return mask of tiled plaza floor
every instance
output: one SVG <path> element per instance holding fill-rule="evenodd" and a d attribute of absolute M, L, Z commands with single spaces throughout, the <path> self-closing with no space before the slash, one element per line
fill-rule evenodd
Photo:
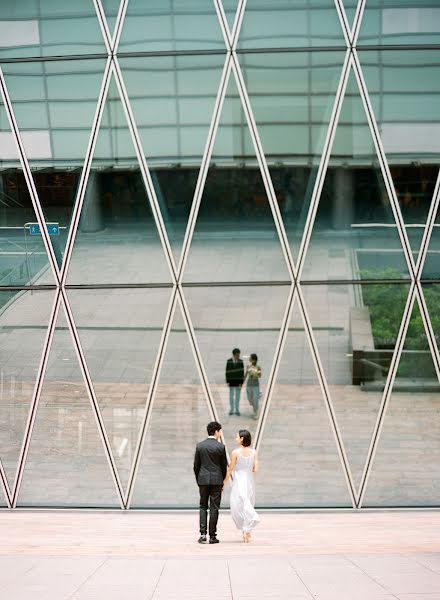
<path fill-rule="evenodd" d="M 0 597 L 10 600 L 176 600 L 184 599 L 273 600 L 440 600 L 440 512 L 391 512 L 263 513 L 261 523 L 250 545 L 242 545 L 226 510 L 221 515 L 219 531 L 221 542 L 218 546 L 201 546 L 196 543 L 197 515 L 192 513 L 15 512 L 0 512 Z"/>

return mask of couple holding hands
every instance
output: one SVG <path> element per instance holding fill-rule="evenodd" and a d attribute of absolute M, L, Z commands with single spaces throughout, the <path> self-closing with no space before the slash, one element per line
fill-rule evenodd
<path fill-rule="evenodd" d="M 240 357 L 241 352 L 239 348 L 232 349 L 232 357 L 228 359 L 226 363 L 225 376 L 226 382 L 229 387 L 229 400 L 230 406 L 229 415 L 236 415 L 240 416 L 240 398 L 242 385 L 246 382 L 246 392 L 249 403 L 253 409 L 253 418 L 257 420 L 258 416 L 259 402 L 261 395 L 259 384 L 262 372 L 258 362 L 257 354 L 253 353 L 249 355 L 249 363 L 245 369 L 243 361 Z"/>
<path fill-rule="evenodd" d="M 194 461 L 194 471 L 199 488 L 200 496 L 200 532 L 199 543 L 206 543 L 208 530 L 210 544 L 220 543 L 217 537 L 217 525 L 223 487 L 233 476 L 232 488 L 230 498 L 231 516 L 237 528 L 242 531 L 244 543 L 248 543 L 251 538 L 251 531 L 259 521 L 259 517 L 254 508 L 255 500 L 255 482 L 254 475 L 258 469 L 258 458 L 255 450 L 251 449 L 251 434 L 246 430 L 239 430 L 236 440 L 239 447 L 232 452 L 230 465 L 228 469 L 225 447 L 221 441 L 221 424 L 213 420 L 207 426 L 208 438 L 197 444 Z M 209 530 L 208 528 L 208 507 L 209 509 Z"/>

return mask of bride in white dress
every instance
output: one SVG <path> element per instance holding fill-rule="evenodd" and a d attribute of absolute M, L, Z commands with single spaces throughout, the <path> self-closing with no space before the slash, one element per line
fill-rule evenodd
<path fill-rule="evenodd" d="M 256 451 L 250 448 L 251 442 L 251 434 L 246 430 L 239 430 L 236 440 L 239 445 L 237 449 L 232 452 L 231 461 L 223 484 L 226 484 L 233 473 L 233 478 L 232 489 L 230 498 L 231 514 L 233 520 L 237 528 L 243 532 L 243 541 L 246 543 L 250 542 L 252 529 L 257 525 L 260 519 L 254 508 L 255 502 L 255 479 L 254 475 L 258 469 L 258 459 Z"/>

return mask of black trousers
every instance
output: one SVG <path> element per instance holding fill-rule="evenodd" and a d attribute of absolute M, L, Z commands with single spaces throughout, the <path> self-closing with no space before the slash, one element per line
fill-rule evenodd
<path fill-rule="evenodd" d="M 200 497 L 200 535 L 207 535 L 207 526 L 208 504 L 209 506 L 209 537 L 216 536 L 218 518 L 221 501 L 222 489 L 222 485 L 199 485 Z"/>

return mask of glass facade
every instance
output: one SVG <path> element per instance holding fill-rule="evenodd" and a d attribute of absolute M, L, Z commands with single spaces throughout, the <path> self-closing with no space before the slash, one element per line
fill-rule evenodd
<path fill-rule="evenodd" d="M 271 508 L 364 508 L 440 506 L 440 357 L 438 347 L 440 332 L 440 10 L 437 0 L 155 0 L 79 0 L 69 4 L 52 0 L 3 0 L 0 13 L 0 507 L 195 508 L 199 499 L 192 469 L 194 448 L 209 420 L 220 420 L 229 453 L 238 429 L 249 428 L 260 456 L 256 504 Z M 256 352 L 262 371 L 258 396 L 244 384 L 239 393 L 239 415 L 231 414 L 231 395 L 225 381 L 225 362 L 237 346 L 245 362 Z"/>

